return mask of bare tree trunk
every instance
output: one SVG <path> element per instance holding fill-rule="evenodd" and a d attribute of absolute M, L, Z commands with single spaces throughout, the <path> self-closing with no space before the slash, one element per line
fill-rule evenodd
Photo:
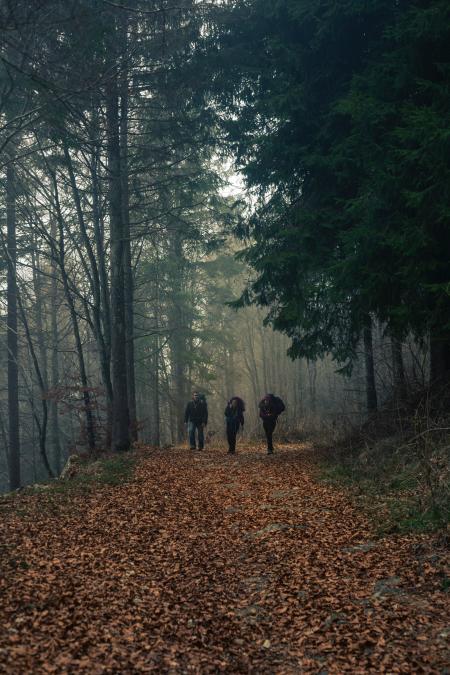
<path fill-rule="evenodd" d="M 160 358 L 159 351 L 159 339 L 156 335 L 155 346 L 155 351 L 151 361 L 151 375 L 152 381 L 151 394 L 152 398 L 151 402 L 152 408 L 152 420 L 151 441 L 153 445 L 160 446 L 161 441 L 160 434 L 160 428 L 161 424 L 160 417 L 160 393 L 159 362 Z"/>
<path fill-rule="evenodd" d="M 394 390 L 396 398 L 400 401 L 405 401 L 407 394 L 406 380 L 404 366 L 402 348 L 402 341 L 394 337 L 391 340 L 392 361 L 393 367 L 393 374 Z"/>
<path fill-rule="evenodd" d="M 301 360 L 299 358 L 298 363 L 298 383 L 295 385 L 298 386 L 298 405 L 299 413 L 304 413 L 304 400 L 305 394 L 303 386 L 304 368 Z"/>
<path fill-rule="evenodd" d="M 127 381 L 128 405 L 129 410 L 131 438 L 133 442 L 138 441 L 138 434 L 136 408 L 135 359 L 134 336 L 134 286 L 131 249 L 131 236 L 129 210 L 128 146 L 128 103 L 129 99 L 128 84 L 127 39 L 127 22 L 125 17 L 123 27 L 122 25 L 124 58 L 121 76 L 121 108 L 120 131 L 121 161 L 122 216 L 124 244 L 124 276 L 125 298 L 125 313 Z"/>
<path fill-rule="evenodd" d="M 183 342 L 181 334 L 183 329 L 179 322 L 177 326 L 172 325 L 171 350 L 171 355 L 172 367 L 171 365 L 173 387 L 174 393 L 176 429 L 175 436 L 177 442 L 182 442 L 184 435 L 184 410 L 185 400 L 187 396 L 185 392 L 185 386 L 184 367 L 182 359 Z"/>
<path fill-rule="evenodd" d="M 255 393 L 255 398 L 258 402 L 262 395 L 255 352 L 256 346 L 254 338 L 254 333 L 252 324 L 247 315 L 245 317 L 246 327 L 244 347 L 244 351 L 247 363 L 248 363 L 248 369 L 251 374 L 252 387 Z"/>
<path fill-rule="evenodd" d="M 160 392 L 162 391 L 162 387 L 164 387 L 165 398 L 164 402 L 167 415 L 163 421 L 168 423 L 163 425 L 165 426 L 160 428 L 160 433 L 164 430 L 161 440 L 166 441 L 166 430 L 168 425 L 170 443 L 174 443 L 175 439 L 174 430 L 175 426 L 174 421 L 173 398 L 171 395 L 171 387 L 170 378 L 167 367 L 167 361 L 163 354 L 160 351 L 160 356 L 159 363 L 160 367 L 159 374 L 159 380 Z"/>
<path fill-rule="evenodd" d="M 50 305 L 51 335 L 51 387 L 53 394 L 49 404 L 49 410 L 53 451 L 53 463 L 56 475 L 60 475 L 62 468 L 60 437 L 56 390 L 59 384 L 58 334 L 57 308 L 58 304 L 57 279 L 57 266 L 53 255 L 51 258 L 51 269 L 52 273 L 51 284 L 51 301 Z M 51 235 L 52 239 L 55 244 L 57 235 L 55 218 L 51 217 Z"/>
<path fill-rule="evenodd" d="M 113 398 L 112 431 L 112 451 L 124 451 L 129 449 L 131 442 L 130 438 L 127 375 L 125 291 L 124 269 L 125 263 L 125 234 L 123 224 L 121 167 L 120 158 L 119 117 L 117 71 L 115 68 L 107 84 L 106 95 L 107 136 L 108 156 L 109 188 L 109 208 L 111 239 L 111 355 Z"/>
<path fill-rule="evenodd" d="M 8 360 L 8 404 L 9 426 L 9 475 L 10 489 L 14 490 L 20 487 L 21 483 L 20 448 L 19 421 L 19 394 L 18 371 L 17 300 L 17 283 L 16 268 L 17 256 L 16 233 L 16 178 L 13 164 L 9 162 L 6 172 L 6 207 L 7 229 L 7 257 L 8 261 L 7 282 L 7 338 Z"/>
<path fill-rule="evenodd" d="M 105 388 L 106 398 L 106 443 L 109 448 L 111 441 L 113 394 L 111 376 L 111 322 L 109 288 L 106 259 L 104 235 L 100 206 L 101 197 L 100 192 L 98 171 L 100 170 L 100 165 L 97 148 L 95 147 L 91 160 L 92 199 L 93 207 L 93 222 L 96 256 L 98 267 L 101 307 L 100 312 L 103 340 L 103 349 L 100 355 L 102 376 Z M 95 111 L 95 119 L 93 133 L 94 137 L 98 138 L 97 116 Z"/>
<path fill-rule="evenodd" d="M 5 423 L 1 409 L 0 410 L 0 435 L 2 442 L 7 466 L 9 466 L 9 445 L 8 436 Z"/>
<path fill-rule="evenodd" d="M 364 352 L 365 358 L 366 397 L 368 413 L 376 411 L 378 406 L 375 376 L 373 351 L 372 328 L 372 322 L 369 316 L 368 322 L 363 331 Z"/>
<path fill-rule="evenodd" d="M 224 354 L 225 360 L 225 366 L 224 370 L 225 382 L 225 398 L 228 399 L 234 394 L 236 390 L 236 386 L 234 380 L 234 366 L 233 351 L 226 345 Z"/>
<path fill-rule="evenodd" d="M 160 405 L 160 341 L 159 337 L 160 313 L 159 280 L 159 268 L 157 259 L 156 266 L 155 291 L 154 320 L 155 336 L 154 346 L 155 350 L 151 365 L 152 371 L 152 405 L 153 411 L 152 420 L 153 424 L 151 436 L 153 444 L 158 447 L 161 445 L 161 428 Z"/>
<path fill-rule="evenodd" d="M 59 200 L 58 188 L 55 174 L 52 174 L 53 186 L 57 220 L 59 232 L 59 239 L 57 251 L 59 265 L 66 301 L 69 309 L 74 335 L 79 367 L 86 424 L 87 441 L 90 452 L 95 452 L 96 444 L 95 438 L 94 421 L 91 406 L 91 400 L 79 326 L 78 322 L 78 318 L 65 264 L 65 242 L 64 223 Z"/>
<path fill-rule="evenodd" d="M 315 415 L 317 407 L 316 390 L 317 370 L 316 363 L 309 360 L 307 360 L 307 365 L 309 388 L 309 396 L 310 408 L 313 415 Z"/>
<path fill-rule="evenodd" d="M 176 429 L 175 436 L 176 442 L 182 442 L 184 435 L 184 407 L 187 394 L 186 390 L 185 353 L 186 320 L 184 315 L 182 298 L 183 292 L 183 261 L 184 257 L 181 236 L 178 231 L 174 231 L 171 243 L 172 271 L 172 284 L 169 314 L 170 350 L 171 370 L 174 396 Z"/>
<path fill-rule="evenodd" d="M 66 144 L 64 144 L 64 154 L 68 170 L 73 197 L 76 208 L 78 222 L 80 229 L 81 237 L 88 257 L 90 268 L 89 279 L 93 297 L 92 307 L 93 323 L 93 330 L 98 350 L 101 374 L 106 394 L 107 406 L 107 410 L 111 410 L 112 396 L 112 388 L 110 374 L 110 356 L 108 347 L 103 334 L 102 309 L 101 284 L 99 268 L 93 246 L 89 237 L 83 212 L 81 200 L 71 157 Z M 110 434 L 109 429 L 110 417 L 107 417 L 107 438 Z"/>
<path fill-rule="evenodd" d="M 450 380 L 450 341 L 447 335 L 443 334 L 442 330 L 435 328 L 430 332 L 430 385 L 442 385 L 447 384 Z"/>
<path fill-rule="evenodd" d="M 31 253 L 33 280 L 33 286 L 35 298 L 34 313 L 34 319 L 36 323 L 37 344 L 38 344 L 42 375 L 46 391 L 48 388 L 48 370 L 47 347 L 47 342 L 43 320 L 44 312 L 44 307 L 39 255 L 37 252 L 37 243 L 34 239 Z"/>
<path fill-rule="evenodd" d="M 254 354 L 254 345 L 251 340 L 248 318 L 246 317 L 247 330 L 245 332 L 245 339 L 243 343 L 242 355 L 247 375 L 251 385 L 255 405 L 261 398 L 261 393 L 258 380 Z"/>
<path fill-rule="evenodd" d="M 48 417 L 48 412 L 46 394 L 46 386 L 36 353 L 30 331 L 26 315 L 19 295 L 17 295 L 18 303 L 28 345 L 38 382 L 41 397 L 42 415 L 42 420 L 35 414 L 35 418 L 38 428 L 40 453 L 42 461 L 49 476 L 53 477 L 54 475 L 49 463 L 47 454 L 46 445 Z"/>
<path fill-rule="evenodd" d="M 274 384 L 272 379 L 269 386 L 268 377 L 268 358 L 266 346 L 266 336 L 264 326 L 260 325 L 261 350 L 262 367 L 263 375 L 263 386 L 266 393 L 274 388 L 273 384 Z"/>

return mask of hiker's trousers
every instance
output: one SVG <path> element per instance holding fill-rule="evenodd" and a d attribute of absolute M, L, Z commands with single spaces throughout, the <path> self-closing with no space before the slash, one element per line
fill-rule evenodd
<path fill-rule="evenodd" d="M 268 451 L 273 451 L 273 433 L 275 429 L 277 422 L 277 418 L 264 418 L 263 421 L 263 426 L 265 433 L 267 441 L 267 445 Z"/>
<path fill-rule="evenodd" d="M 203 423 L 193 421 L 189 421 L 188 425 L 188 429 L 189 439 L 191 449 L 196 449 L 196 431 L 197 429 L 198 441 L 198 449 L 203 449 L 204 445 L 204 436 Z"/>

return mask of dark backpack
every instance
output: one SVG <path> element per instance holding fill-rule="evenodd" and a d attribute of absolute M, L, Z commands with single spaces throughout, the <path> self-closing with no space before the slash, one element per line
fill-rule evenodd
<path fill-rule="evenodd" d="M 265 417 L 275 415 L 273 416 L 278 416 L 285 410 L 285 406 L 281 398 L 274 395 L 269 395 L 269 404 L 267 407 L 265 402 L 266 398 L 262 399 L 259 404 L 260 411 L 260 416 L 264 418 Z"/>
<path fill-rule="evenodd" d="M 244 400 L 237 396 L 234 396 L 230 399 L 229 404 L 231 406 L 232 401 L 235 400 L 237 401 L 237 407 L 239 412 L 242 413 L 245 411 L 245 405 Z"/>
<path fill-rule="evenodd" d="M 284 403 L 281 398 L 277 396 L 273 396 L 273 400 L 272 404 L 274 413 L 278 416 L 279 415 L 285 410 L 285 406 Z"/>

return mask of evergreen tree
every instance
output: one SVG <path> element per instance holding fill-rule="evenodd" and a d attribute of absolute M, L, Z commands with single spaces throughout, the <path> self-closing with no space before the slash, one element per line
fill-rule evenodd
<path fill-rule="evenodd" d="M 210 35 L 206 51 L 215 62 L 212 93 L 221 106 L 228 139 L 248 182 L 259 198 L 247 231 L 253 239 L 243 256 L 259 273 L 241 300 L 269 307 L 269 321 L 292 338 L 291 355 L 315 358 L 329 352 L 343 365 L 350 365 L 370 314 L 382 321 L 391 335 L 399 340 L 410 331 L 421 337 L 431 334 L 431 376 L 444 370 L 449 377 L 449 299 L 448 154 L 444 150 L 449 127 L 450 26 L 448 2 L 388 2 L 380 0 L 371 3 L 288 0 L 277 1 L 239 2 L 225 17 L 221 36 Z"/>

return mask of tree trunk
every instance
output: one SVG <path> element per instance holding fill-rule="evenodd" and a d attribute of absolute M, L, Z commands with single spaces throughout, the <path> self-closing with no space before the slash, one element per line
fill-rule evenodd
<path fill-rule="evenodd" d="M 263 382 L 264 392 L 266 393 L 270 390 L 272 391 L 274 388 L 274 383 L 272 378 L 269 385 L 268 370 L 268 358 L 266 346 L 266 333 L 265 329 L 263 325 L 260 326 L 261 350 L 262 369 L 263 377 Z"/>
<path fill-rule="evenodd" d="M 8 435 L 6 427 L 4 418 L 0 409 L 0 438 L 1 438 L 6 461 L 6 465 L 9 466 L 9 446 Z"/>
<path fill-rule="evenodd" d="M 158 447 L 161 445 L 161 427 L 160 404 L 160 351 L 159 328 L 160 320 L 159 316 L 160 312 L 159 283 L 159 269 L 157 260 L 156 265 L 155 292 L 154 319 L 155 338 L 154 341 L 154 353 L 151 362 L 151 369 L 152 383 L 151 394 L 152 398 L 151 403 L 153 412 L 152 419 L 151 442 Z"/>
<path fill-rule="evenodd" d="M 33 280 L 33 286 L 35 299 L 34 310 L 34 319 L 36 327 L 36 333 L 39 352 L 42 376 L 46 391 L 48 389 L 48 370 L 47 347 L 47 338 L 43 320 L 45 313 L 40 266 L 40 258 L 37 252 L 37 243 L 34 237 L 33 248 L 31 253 Z"/>
<path fill-rule="evenodd" d="M 93 223 L 96 257 L 97 261 L 100 287 L 101 309 L 100 314 L 102 325 L 103 339 L 102 343 L 103 349 L 100 355 L 102 376 L 105 388 L 106 398 L 106 446 L 110 447 L 111 441 L 113 394 L 111 376 L 111 321 L 109 287 L 105 250 L 104 231 L 100 207 L 101 197 L 99 183 L 99 174 L 100 164 L 97 147 L 95 147 L 91 160 L 92 199 L 93 205 Z M 95 112 L 93 134 L 94 138 L 98 138 L 97 116 Z"/>
<path fill-rule="evenodd" d="M 169 315 L 171 377 L 173 388 L 176 426 L 175 435 L 176 442 L 182 442 L 184 437 L 184 408 L 187 396 L 186 385 L 186 367 L 185 362 L 186 340 L 186 327 L 185 314 L 183 310 L 183 266 L 184 256 L 181 236 L 179 232 L 175 230 L 172 235 L 171 248 L 172 276 L 172 282 Z"/>
<path fill-rule="evenodd" d="M 41 459 L 49 476 L 54 477 L 48 458 L 46 447 L 47 434 L 48 414 L 46 385 L 36 353 L 30 331 L 27 318 L 19 295 L 17 295 L 18 303 L 27 341 L 31 358 L 33 363 L 39 387 L 40 393 L 42 412 L 42 417 L 41 421 L 36 413 L 34 416 L 38 427 L 39 439 L 39 443 Z"/>
<path fill-rule="evenodd" d="M 233 351 L 227 346 L 225 346 L 224 357 L 224 373 L 225 395 L 226 400 L 229 400 L 236 390 L 236 386 L 234 380 L 234 366 Z"/>
<path fill-rule="evenodd" d="M 376 411 L 378 407 L 374 365 L 372 331 L 372 323 L 369 317 L 368 322 L 363 331 L 364 352 L 365 360 L 366 399 L 367 409 L 369 413 Z"/>
<path fill-rule="evenodd" d="M 111 243 L 111 354 L 113 397 L 112 430 L 111 446 L 113 451 L 124 451 L 130 448 L 129 412 L 128 405 L 125 301 L 124 267 L 125 263 L 125 234 L 123 224 L 121 167 L 120 158 L 119 117 L 117 72 L 115 68 L 107 84 L 106 93 L 107 140 L 108 154 L 109 194 L 109 208 Z"/>
<path fill-rule="evenodd" d="M 7 338 L 8 360 L 8 404 L 9 426 L 9 475 L 10 489 L 14 490 L 20 487 L 21 483 L 20 448 L 19 423 L 19 392 L 18 369 L 17 302 L 17 284 L 16 267 L 17 257 L 16 234 L 16 182 L 14 166 L 9 162 L 6 172 L 6 208 L 7 230 L 7 257 L 8 261 L 7 282 Z"/>
<path fill-rule="evenodd" d="M 126 19 L 122 28 L 124 35 L 124 61 L 121 76 L 121 108 L 120 131 L 121 161 L 122 216 L 124 244 L 124 276 L 125 298 L 125 311 L 127 383 L 128 402 L 131 438 L 133 442 L 138 441 L 138 433 L 136 409 L 135 357 L 134 338 L 134 285 L 132 264 L 129 204 L 128 150 L 128 68 L 126 52 L 127 50 Z"/>
<path fill-rule="evenodd" d="M 54 253 L 57 258 L 61 274 L 66 301 L 69 309 L 74 335 L 82 388 L 82 393 L 86 423 L 87 444 L 90 452 L 94 454 L 96 446 L 94 424 L 94 420 L 91 407 L 91 399 L 88 385 L 88 381 L 77 314 L 73 297 L 65 264 L 65 241 L 64 222 L 60 205 L 57 181 L 55 174 L 52 174 L 52 178 L 57 219 L 59 234 L 58 246 Z"/>
<path fill-rule="evenodd" d="M 160 394 L 159 361 L 160 357 L 159 352 L 159 339 L 156 335 L 155 346 L 155 351 L 152 360 L 152 370 L 151 374 L 152 380 L 151 394 L 152 398 L 151 402 L 152 408 L 152 418 L 151 443 L 159 448 L 161 442 L 160 433 L 160 428 L 161 424 L 160 419 Z"/>
<path fill-rule="evenodd" d="M 402 342 L 398 338 L 392 337 L 391 342 L 393 373 L 394 391 L 396 399 L 401 402 L 406 401 L 407 393 L 406 380 L 404 366 L 402 348 Z"/>
<path fill-rule="evenodd" d="M 442 334 L 441 330 L 435 329 L 430 334 L 430 386 L 449 384 L 450 380 L 450 341 L 447 336 Z"/>
<path fill-rule="evenodd" d="M 316 363 L 309 360 L 307 360 L 308 381 L 309 385 L 309 396 L 310 408 L 311 412 L 315 417 L 317 407 L 316 390 L 317 370 Z"/>
<path fill-rule="evenodd" d="M 174 395 L 176 428 L 175 437 L 176 442 L 182 442 L 184 435 L 184 408 L 186 401 L 187 395 L 185 391 L 185 377 L 183 359 L 182 355 L 183 351 L 183 344 L 182 335 L 183 327 L 179 324 L 172 329 L 171 346 L 171 366 L 172 380 Z"/>
<path fill-rule="evenodd" d="M 103 334 L 102 309 L 102 299 L 100 275 L 99 268 L 92 243 L 89 237 L 83 212 L 80 194 L 78 187 L 71 157 L 66 144 L 64 144 L 64 153 L 67 165 L 72 192 L 73 197 L 76 208 L 78 222 L 80 229 L 81 237 L 88 256 L 90 268 L 89 276 L 93 298 L 92 306 L 93 324 L 93 331 L 97 346 L 99 356 L 100 368 L 105 389 L 107 405 L 107 410 L 111 410 L 112 396 L 112 388 L 110 374 L 110 357 L 109 348 Z M 109 427 L 111 417 L 107 416 L 107 439 L 110 436 Z"/>
<path fill-rule="evenodd" d="M 58 305 L 57 278 L 57 266 L 53 255 L 51 258 L 51 269 L 52 273 L 51 284 L 51 302 L 50 306 L 51 336 L 51 387 L 53 395 L 49 403 L 49 411 L 53 452 L 53 464 L 56 475 L 60 476 L 62 466 L 59 423 L 58 414 L 57 394 L 56 390 L 59 385 L 58 332 L 57 309 Z M 51 236 L 55 245 L 57 234 L 55 218 L 51 217 Z"/>

